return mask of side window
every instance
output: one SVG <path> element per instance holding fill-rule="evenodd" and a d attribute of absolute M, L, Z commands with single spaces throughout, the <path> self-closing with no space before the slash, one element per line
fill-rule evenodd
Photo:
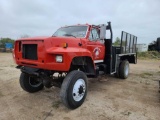
<path fill-rule="evenodd" d="M 94 41 L 92 40 L 98 40 L 99 38 L 99 33 L 97 29 L 93 28 L 90 32 L 89 39 L 90 40 Z"/>

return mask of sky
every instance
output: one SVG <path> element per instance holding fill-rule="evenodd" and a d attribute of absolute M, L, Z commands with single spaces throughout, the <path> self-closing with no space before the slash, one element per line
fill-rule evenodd
<path fill-rule="evenodd" d="M 0 0 L 0 38 L 8 37 L 13 39 L 17 39 L 23 36 L 27 35 L 32 37 L 35 36 L 50 36 L 59 28 L 66 25 L 84 24 L 88 23 L 89 24 L 93 24 L 97 25 L 102 24 L 107 24 L 108 21 L 111 21 L 112 25 L 114 39 L 121 36 L 121 31 L 125 31 L 134 35 L 138 37 L 138 43 L 144 43 L 148 44 L 160 36 L 160 0 L 77 0 L 20 0 Z"/>

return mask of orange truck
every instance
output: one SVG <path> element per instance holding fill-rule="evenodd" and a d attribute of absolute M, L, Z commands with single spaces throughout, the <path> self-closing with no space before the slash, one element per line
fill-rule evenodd
<path fill-rule="evenodd" d="M 61 99 L 65 106 L 71 109 L 74 109 L 82 105 L 86 97 L 88 88 L 88 82 L 87 78 L 94 78 L 100 75 L 109 74 L 113 74 L 117 77 L 124 79 L 128 78 L 129 72 L 129 63 L 137 64 L 137 54 L 136 49 L 137 37 L 123 31 L 122 30 L 121 43 L 119 46 L 112 46 L 112 41 L 113 35 L 110 21 L 106 24 L 96 25 L 88 25 L 90 24 L 68 26 L 62 27 L 57 30 L 52 36 L 48 37 L 43 37 L 23 38 L 16 40 L 13 52 L 13 56 L 15 63 L 19 66 L 15 67 L 21 70 L 20 80 L 19 78 L 21 88 L 29 93 L 33 93 L 42 90 L 44 87 L 49 88 L 55 86 L 61 88 L 60 95 Z"/>

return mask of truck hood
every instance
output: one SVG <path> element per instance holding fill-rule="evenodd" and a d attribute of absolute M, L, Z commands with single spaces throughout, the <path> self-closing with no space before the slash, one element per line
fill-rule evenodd
<path fill-rule="evenodd" d="M 58 41 L 56 40 L 63 40 L 61 39 L 66 40 L 80 40 L 80 38 L 68 37 L 60 37 L 52 36 L 54 37 L 46 36 L 40 36 L 36 37 L 23 38 L 17 39 L 20 40 L 46 40 L 50 39 Z"/>
<path fill-rule="evenodd" d="M 58 37 L 52 36 L 54 37 L 38 37 L 24 38 L 19 39 L 16 41 L 31 41 L 29 42 L 34 41 L 36 41 L 43 40 L 46 47 L 47 46 L 48 48 L 53 47 L 61 47 L 63 43 L 67 43 L 68 45 L 68 47 L 80 47 L 79 44 L 80 42 L 81 44 L 81 38 L 67 37 Z"/>
<path fill-rule="evenodd" d="M 80 44 L 81 40 L 80 38 L 68 37 L 51 37 L 47 38 L 43 41 L 48 42 L 51 44 L 53 45 L 51 46 L 58 47 L 62 46 L 63 43 L 67 43 L 68 45 L 68 47 L 79 47 L 79 42 Z"/>
<path fill-rule="evenodd" d="M 35 37 L 23 38 L 17 39 L 20 40 L 44 40 L 48 38 L 49 38 L 51 37 L 43 36 L 38 36 L 40 37 Z"/>

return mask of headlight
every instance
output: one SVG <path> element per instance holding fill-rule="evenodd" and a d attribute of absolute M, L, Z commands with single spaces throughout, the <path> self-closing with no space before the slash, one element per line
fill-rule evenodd
<path fill-rule="evenodd" d="M 61 55 L 57 55 L 56 58 L 56 62 L 60 62 L 60 64 L 63 60 L 63 57 Z"/>

